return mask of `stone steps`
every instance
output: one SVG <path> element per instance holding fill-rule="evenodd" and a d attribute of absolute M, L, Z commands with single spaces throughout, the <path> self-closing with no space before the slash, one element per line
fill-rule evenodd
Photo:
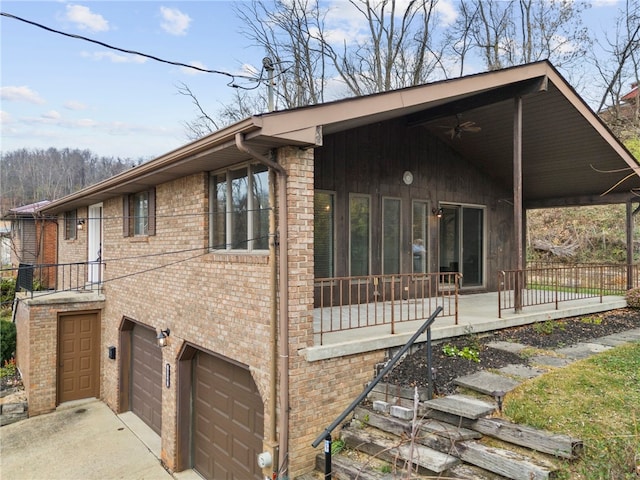
<path fill-rule="evenodd" d="M 640 328 L 565 347 L 549 354 L 542 353 L 530 358 L 533 366 L 511 365 L 501 368 L 494 373 L 482 371 L 456 379 L 457 385 L 485 396 L 480 398 L 459 394 L 428 400 L 424 400 L 424 391 L 418 397 L 418 424 L 413 426 L 415 396 L 413 390 L 389 385 L 379 385 L 369 398 L 374 408 L 357 407 L 351 425 L 342 429 L 342 438 L 349 447 L 360 452 L 358 460 L 338 455 L 333 458 L 334 479 L 392 480 L 395 474 L 368 469 L 371 457 L 388 462 L 387 468 L 405 468 L 411 454 L 420 472 L 411 474 L 414 479 L 429 478 L 420 475 L 438 474 L 439 477 L 466 480 L 550 480 L 557 477 L 553 458 L 576 459 L 582 454 L 583 444 L 581 440 L 509 422 L 492 416 L 500 406 L 501 398 L 523 381 L 544 374 L 548 367 L 557 368 L 628 342 L 640 341 Z M 528 346 L 509 342 L 493 342 L 490 347 L 518 353 Z M 502 447 L 488 446 L 482 437 L 495 438 Z M 322 469 L 318 459 L 318 471 Z"/>

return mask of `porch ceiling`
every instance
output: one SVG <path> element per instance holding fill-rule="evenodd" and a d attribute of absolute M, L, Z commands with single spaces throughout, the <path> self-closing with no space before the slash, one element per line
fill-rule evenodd
<path fill-rule="evenodd" d="M 559 206 L 592 203 L 615 203 L 624 198 L 632 198 L 631 189 L 640 187 L 640 178 L 637 174 L 616 186 L 620 180 L 632 173 L 632 169 L 622 159 L 618 150 L 611 145 L 553 83 L 549 82 L 548 90 L 535 93 L 523 98 L 522 154 L 523 176 L 523 198 L 526 206 Z M 426 122 L 421 127 L 436 135 L 467 159 L 483 170 L 509 189 L 513 190 L 513 144 L 514 100 L 509 99 L 463 112 L 459 117 L 452 115 Z M 462 132 L 460 136 L 451 138 L 449 127 L 468 120 L 482 129 L 478 132 Z"/>

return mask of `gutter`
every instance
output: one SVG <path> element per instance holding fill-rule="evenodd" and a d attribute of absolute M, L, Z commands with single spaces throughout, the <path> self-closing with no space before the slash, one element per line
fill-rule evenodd
<path fill-rule="evenodd" d="M 245 136 L 241 131 L 235 134 L 236 147 L 270 169 L 271 181 L 275 174 L 278 180 L 278 214 L 279 245 L 280 255 L 279 259 L 280 273 L 279 289 L 280 293 L 279 314 L 279 323 L 276 325 L 278 306 L 278 294 L 276 259 L 276 234 L 275 213 L 272 208 L 270 220 L 271 304 L 271 377 L 269 407 L 270 424 L 268 442 L 270 447 L 278 452 L 274 457 L 273 471 L 276 473 L 285 471 L 288 457 L 289 409 L 289 360 L 288 349 L 289 341 L 288 318 L 288 230 L 286 191 L 287 187 L 287 172 L 281 165 L 267 158 L 254 150 L 245 143 Z M 276 429 L 277 397 L 277 370 L 279 365 L 280 371 L 280 399 L 281 413 L 278 424 Z M 270 200 L 275 206 L 275 184 L 271 182 L 270 191 Z M 278 429 L 280 433 L 279 447 L 276 439 Z M 278 342 L 278 328 L 280 332 L 280 342 Z"/>

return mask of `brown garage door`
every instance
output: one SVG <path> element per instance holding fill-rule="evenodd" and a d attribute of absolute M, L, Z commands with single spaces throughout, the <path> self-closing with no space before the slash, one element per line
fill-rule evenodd
<path fill-rule="evenodd" d="M 93 397 L 99 397 L 100 390 L 99 377 L 100 323 L 98 313 L 60 315 L 58 321 L 58 374 L 57 383 L 58 403 Z"/>
<path fill-rule="evenodd" d="M 155 331 L 136 324 L 132 331 L 131 362 L 131 410 L 159 435 L 161 431 L 162 413 L 162 388 L 163 384 L 162 367 L 162 355 L 161 348 L 157 346 Z"/>
<path fill-rule="evenodd" d="M 194 418 L 193 465 L 196 470 L 207 479 L 224 480 L 262 479 L 256 459 L 262 448 L 264 421 L 263 403 L 249 370 L 217 357 L 199 351 L 194 358 L 194 396 Z"/>

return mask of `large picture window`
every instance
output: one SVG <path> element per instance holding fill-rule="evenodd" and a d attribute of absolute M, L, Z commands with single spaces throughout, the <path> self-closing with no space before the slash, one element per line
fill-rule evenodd
<path fill-rule="evenodd" d="M 262 165 L 252 165 L 241 168 L 218 173 L 211 175 L 210 210 L 211 217 L 210 228 L 210 245 L 211 249 L 242 250 L 268 250 L 269 234 L 269 200 L 268 169 Z"/>
<path fill-rule="evenodd" d="M 351 195 L 349 202 L 349 248 L 350 276 L 364 276 L 369 274 L 370 264 L 371 225 L 370 222 L 370 200 L 369 196 L 363 195 Z"/>
<path fill-rule="evenodd" d="M 314 274 L 315 278 L 329 278 L 334 276 L 334 193 L 316 191 L 314 194 Z"/>

